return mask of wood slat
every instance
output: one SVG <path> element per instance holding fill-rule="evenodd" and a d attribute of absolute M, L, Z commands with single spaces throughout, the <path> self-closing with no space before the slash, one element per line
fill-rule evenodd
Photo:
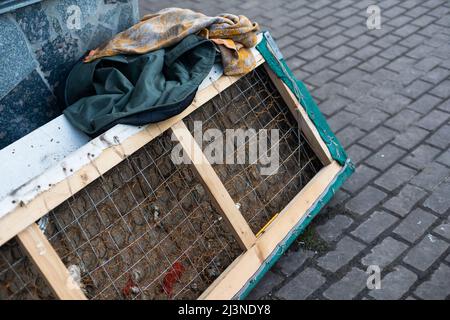
<path fill-rule="evenodd" d="M 56 295 L 59 299 L 68 300 L 86 300 L 86 297 L 83 292 L 73 280 L 69 272 L 45 236 L 39 228 L 37 224 L 34 223 L 18 234 L 17 237 L 20 243 L 29 257 L 37 267 Z"/>
<path fill-rule="evenodd" d="M 204 186 L 211 196 L 211 198 L 227 223 L 243 250 L 249 250 L 255 242 L 256 238 L 250 227 L 240 212 L 235 203 L 206 157 L 182 120 L 172 126 L 171 128 L 178 141 L 182 146 L 185 153 L 191 161 L 196 172 Z"/>
<path fill-rule="evenodd" d="M 281 81 L 266 63 L 264 66 L 271 80 L 277 89 L 293 115 L 297 121 L 301 130 L 302 130 L 311 147 L 322 163 L 325 166 L 331 163 L 333 160 L 329 151 L 326 145 L 323 141 L 317 129 L 310 119 L 303 107 L 300 104 L 295 96 L 282 80 Z"/>
<path fill-rule="evenodd" d="M 333 162 L 319 171 L 316 175 L 285 208 L 267 229 L 256 241 L 254 246 L 235 260 L 210 286 L 198 299 L 231 299 L 241 290 L 250 278 L 254 276 L 263 263 L 272 253 L 280 242 L 284 240 L 286 236 L 304 217 L 308 210 L 324 192 L 342 168 L 337 162 Z"/>

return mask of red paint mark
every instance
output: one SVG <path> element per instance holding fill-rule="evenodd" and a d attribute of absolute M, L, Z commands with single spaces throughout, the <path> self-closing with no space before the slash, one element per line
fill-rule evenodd
<path fill-rule="evenodd" d="M 136 285 L 131 276 L 130 274 L 129 277 L 125 285 L 122 289 L 122 293 L 125 298 L 128 298 L 130 295 L 133 287 L 136 287 Z"/>
<path fill-rule="evenodd" d="M 181 278 L 181 276 L 185 269 L 183 265 L 179 262 L 175 262 L 172 266 L 171 270 L 164 276 L 163 282 L 163 286 L 164 290 L 168 295 L 170 297 L 172 297 L 173 293 L 173 287 L 176 282 Z"/>

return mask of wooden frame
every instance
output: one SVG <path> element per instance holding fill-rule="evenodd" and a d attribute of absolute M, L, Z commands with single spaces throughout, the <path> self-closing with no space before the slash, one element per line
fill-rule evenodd
<path fill-rule="evenodd" d="M 314 125 L 291 91 L 281 80 L 277 78 L 270 68 L 266 65 L 266 69 L 272 81 L 291 111 L 312 148 L 324 166 L 290 203 L 285 207 L 263 232 L 256 237 L 217 175 L 184 123 L 182 119 L 237 81 L 241 77 L 223 76 L 206 88 L 198 92 L 192 104 L 180 114 L 162 122 L 148 125 L 144 129 L 115 145 L 110 146 L 88 164 L 83 166 L 65 179 L 54 185 L 48 190 L 42 192 L 27 204 L 17 206 L 12 212 L 0 219 L 0 246 L 15 235 L 58 297 L 62 299 L 86 299 L 80 288 L 66 286 L 70 274 L 35 222 L 64 201 L 115 166 L 127 157 L 170 128 L 173 132 L 192 161 L 195 171 L 232 231 L 234 236 L 244 251 L 210 286 L 200 297 L 200 299 L 231 299 L 243 288 L 251 277 L 255 275 L 279 244 L 299 222 L 303 220 L 308 211 L 325 191 L 343 167 L 333 160 L 329 151 Z M 264 59 L 260 55 L 257 59 L 257 66 L 264 64 Z"/>

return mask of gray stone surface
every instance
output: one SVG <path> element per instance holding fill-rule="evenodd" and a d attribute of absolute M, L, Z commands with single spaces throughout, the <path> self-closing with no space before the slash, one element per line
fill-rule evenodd
<path fill-rule="evenodd" d="M 341 268 L 342 266 L 346 264 L 358 254 L 364 248 L 363 244 L 352 239 L 346 236 L 339 241 L 336 246 L 336 249 L 327 253 L 327 254 L 318 259 L 318 266 L 330 271 L 335 272 Z"/>
<path fill-rule="evenodd" d="M 355 197 L 347 203 L 347 208 L 351 211 L 360 215 L 364 214 L 377 205 L 387 196 L 384 192 L 380 190 L 370 186 L 368 186 Z"/>
<path fill-rule="evenodd" d="M 434 233 L 438 234 L 443 237 L 449 240 L 450 240 L 450 221 L 448 220 L 447 220 L 433 230 L 434 232 Z"/>
<path fill-rule="evenodd" d="M 368 219 L 363 222 L 353 231 L 350 233 L 353 235 L 368 243 L 373 241 L 382 233 L 398 221 L 398 218 L 384 211 L 375 211 Z"/>
<path fill-rule="evenodd" d="M 360 269 L 356 268 L 352 268 L 341 280 L 334 284 L 324 291 L 323 296 L 328 299 L 333 300 L 350 300 L 354 298 L 366 287 L 367 278 L 368 276 L 365 272 Z"/>
<path fill-rule="evenodd" d="M 277 297 L 284 299 L 295 300 L 299 300 L 308 298 L 312 293 L 318 289 L 325 283 L 325 279 L 320 272 L 315 269 L 308 268 L 298 275 L 291 280 L 280 289 L 276 294 Z"/>
<path fill-rule="evenodd" d="M 448 248 L 448 243 L 442 240 L 436 238 L 431 235 L 427 235 L 416 245 L 408 252 L 403 260 L 406 263 L 419 270 L 423 272 L 427 270 L 430 266 L 438 260 Z"/>
<path fill-rule="evenodd" d="M 421 187 L 427 190 L 432 191 L 446 179 L 450 176 L 450 169 L 435 162 L 430 164 L 411 180 L 411 184 Z"/>
<path fill-rule="evenodd" d="M 408 215 L 393 231 L 393 232 L 401 237 L 406 240 L 412 243 L 422 237 L 423 235 L 436 220 L 436 216 L 433 215 L 419 208 L 417 208 Z"/>
<path fill-rule="evenodd" d="M 440 264 L 439 268 L 434 272 L 429 280 L 423 283 L 416 289 L 414 293 L 419 297 L 423 299 L 429 299 L 433 300 L 444 299 L 448 299 L 450 292 L 450 267 L 444 264 Z"/>
<path fill-rule="evenodd" d="M 366 25 L 368 1 L 346 0 L 336 1 L 272 0 L 211 2 L 206 5 L 200 1 L 188 0 L 141 0 L 142 14 L 170 6 L 189 7 L 211 15 L 226 11 L 246 15 L 271 31 L 294 73 L 310 89 L 313 97 L 335 131 L 346 147 L 346 152 L 357 166 L 356 172 L 325 210 L 331 222 L 335 216 L 344 216 L 354 220 L 349 227 L 328 225 L 327 229 L 335 240 L 324 244 L 320 238 L 310 240 L 322 249 L 307 261 L 297 268 L 294 261 L 288 270 L 295 270 L 290 276 L 284 275 L 278 265 L 273 272 L 286 278 L 282 284 L 291 293 L 284 296 L 311 299 L 327 299 L 325 291 L 332 298 L 332 290 L 342 297 L 392 299 L 421 298 L 414 292 L 424 283 L 430 281 L 442 264 L 448 266 L 450 259 L 448 252 L 450 241 L 439 227 L 448 223 L 450 212 L 446 196 L 450 172 L 449 127 L 450 105 L 450 58 L 449 54 L 450 16 L 450 2 L 443 0 L 415 1 L 385 0 L 380 2 L 382 18 L 382 30 L 368 30 Z M 361 259 L 376 254 L 392 257 L 384 262 L 382 290 L 364 290 L 355 296 L 355 291 L 346 278 L 355 269 L 363 269 Z M 393 232 L 407 218 L 417 207 L 437 218 L 431 226 L 412 243 Z M 415 234 L 417 226 L 410 224 L 410 230 L 405 227 L 403 234 Z M 429 286 L 428 291 L 442 297 L 439 287 Z M 324 222 L 319 219 L 313 221 L 311 227 L 319 229 Z M 437 242 L 426 246 L 430 232 Z M 296 259 L 284 256 L 279 262 L 288 265 L 287 259 Z M 294 280 L 308 270 L 302 281 Z M 281 287 L 279 283 L 273 287 L 272 294 Z M 344 263 L 339 262 L 341 253 L 346 258 Z M 330 270 L 321 266 L 335 266 Z M 313 283 L 318 278 L 320 285 Z"/>
<path fill-rule="evenodd" d="M 385 202 L 383 206 L 388 209 L 401 216 L 407 215 L 416 204 L 419 201 L 425 197 L 427 193 L 420 188 L 412 185 L 406 184 L 400 191 L 398 195 L 391 198 Z"/>
<path fill-rule="evenodd" d="M 279 269 L 282 274 L 287 277 L 291 275 L 297 270 L 303 266 L 307 259 L 314 256 L 314 252 L 307 250 L 301 249 L 297 251 L 289 251 L 279 260 L 275 266 L 276 269 Z"/>
<path fill-rule="evenodd" d="M 379 178 L 374 182 L 379 186 L 391 191 L 406 183 L 413 177 L 414 177 L 417 172 L 416 170 L 412 169 L 401 164 L 396 164 L 388 170 Z"/>
<path fill-rule="evenodd" d="M 269 294 L 273 287 L 277 286 L 282 283 L 283 279 L 285 278 L 281 276 L 276 274 L 271 271 L 268 271 L 264 277 L 256 286 L 248 296 L 247 299 L 253 300 L 257 300 L 264 297 Z"/>
<path fill-rule="evenodd" d="M 431 196 L 426 199 L 424 203 L 424 206 L 430 209 L 439 214 L 443 214 L 448 213 L 450 206 L 450 182 L 444 182 L 440 187 L 433 192 Z"/>
<path fill-rule="evenodd" d="M 379 300 L 398 300 L 407 293 L 410 288 L 417 280 L 417 275 L 411 271 L 402 266 L 399 266 L 393 271 L 388 274 L 382 279 L 381 284 L 381 288 L 379 289 L 370 290 L 369 295 L 373 298 Z"/>
<path fill-rule="evenodd" d="M 349 227 L 352 224 L 353 220 L 347 216 L 341 215 L 337 215 L 325 223 L 326 224 L 321 225 L 316 229 L 320 237 L 326 241 L 331 242 L 341 235 L 343 231 Z"/>
<path fill-rule="evenodd" d="M 374 247 L 369 254 L 362 258 L 362 264 L 366 266 L 375 265 L 380 266 L 378 267 L 383 268 L 387 266 L 391 263 L 405 251 L 408 247 L 407 245 L 390 237 L 388 237 Z"/>

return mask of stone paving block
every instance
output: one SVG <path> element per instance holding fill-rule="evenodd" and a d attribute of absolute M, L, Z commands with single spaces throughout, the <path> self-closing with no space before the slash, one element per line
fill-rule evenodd
<path fill-rule="evenodd" d="M 391 144 L 387 144 L 375 154 L 365 161 L 368 164 L 376 168 L 381 170 L 385 170 L 405 154 L 405 151 L 399 148 L 394 146 Z"/>
<path fill-rule="evenodd" d="M 334 251 L 331 251 L 326 254 L 318 259 L 318 266 L 330 271 L 335 272 L 355 257 L 359 253 L 365 248 L 365 245 L 352 239 L 346 236 L 338 242 Z"/>
<path fill-rule="evenodd" d="M 366 184 L 380 174 L 378 171 L 367 166 L 361 163 L 356 169 L 354 174 L 347 180 L 345 182 L 343 186 L 344 189 L 352 193 L 356 193 L 362 189 Z"/>
<path fill-rule="evenodd" d="M 435 162 L 430 164 L 411 180 L 411 184 L 421 187 L 427 190 L 432 191 L 442 182 L 448 177 L 450 176 L 450 169 L 439 164 Z"/>
<path fill-rule="evenodd" d="M 380 300 L 397 300 L 406 294 L 411 287 L 417 280 L 417 275 L 411 271 L 402 266 L 398 266 L 395 270 L 391 272 L 384 277 L 381 282 L 381 288 L 377 290 L 370 290 L 369 295 L 375 299 Z"/>
<path fill-rule="evenodd" d="M 414 176 L 416 175 L 417 171 L 400 164 L 396 164 L 388 170 L 383 174 L 376 181 L 375 179 L 375 184 L 384 188 L 391 191 L 397 188 L 410 180 Z"/>
<path fill-rule="evenodd" d="M 413 34 L 400 41 L 400 45 L 407 46 L 405 47 L 413 48 L 417 46 L 423 42 L 426 38 L 425 37 L 418 34 Z"/>
<path fill-rule="evenodd" d="M 348 70 L 356 66 L 361 63 L 361 60 L 351 57 L 346 57 L 339 60 L 334 64 L 329 67 L 332 69 L 340 73 L 343 73 Z M 354 83 L 358 79 L 360 78 L 354 78 L 355 81 L 349 82 L 350 81 L 348 78 L 346 79 L 348 83 Z"/>
<path fill-rule="evenodd" d="M 308 298 L 312 293 L 318 289 L 324 284 L 326 280 L 318 270 L 311 268 L 307 268 L 302 272 L 285 284 L 276 294 L 276 296 L 283 299 L 294 300 L 302 300 Z"/>
<path fill-rule="evenodd" d="M 407 130 L 400 134 L 396 136 L 392 143 L 403 148 L 407 149 L 411 149 L 424 139 L 429 133 L 428 131 L 414 126 L 410 126 Z"/>
<path fill-rule="evenodd" d="M 331 70 L 326 69 L 314 74 L 306 80 L 309 81 L 307 82 L 314 84 L 312 85 L 320 86 L 324 84 L 330 80 L 338 75 L 338 73 Z"/>
<path fill-rule="evenodd" d="M 328 288 L 323 294 L 325 298 L 332 300 L 350 300 L 354 298 L 366 287 L 367 278 L 368 276 L 365 272 L 360 269 L 356 268 L 352 268 L 342 279 Z"/>
<path fill-rule="evenodd" d="M 301 57 L 306 60 L 311 60 L 317 58 L 317 57 L 322 55 L 328 51 L 328 49 L 323 47 L 319 45 L 317 45 L 303 52 Z M 304 31 L 305 30 L 302 30 L 302 34 Z"/>
<path fill-rule="evenodd" d="M 450 76 L 450 70 L 449 70 L 445 68 L 438 67 L 426 73 L 421 79 L 434 84 L 437 84 Z"/>
<path fill-rule="evenodd" d="M 409 242 L 413 243 L 420 238 L 421 238 L 431 225 L 435 222 L 437 218 L 433 215 L 419 208 L 417 208 L 406 216 L 406 218 L 395 228 L 393 232 Z"/>
<path fill-rule="evenodd" d="M 393 59 L 403 54 L 408 51 L 408 50 L 409 49 L 399 45 L 394 45 L 387 48 L 387 49 L 380 53 L 380 56 L 384 58 L 392 60 Z"/>
<path fill-rule="evenodd" d="M 371 130 L 390 117 L 390 115 L 389 114 L 374 108 L 369 110 L 369 111 L 364 113 L 364 115 L 354 121 L 353 124 L 362 129 L 370 131 Z"/>
<path fill-rule="evenodd" d="M 447 100 L 443 102 L 443 103 L 438 106 L 438 109 L 444 111 L 448 113 L 450 113 L 450 99 L 447 99 Z"/>
<path fill-rule="evenodd" d="M 446 220 L 445 222 L 438 226 L 432 231 L 437 234 L 438 234 L 443 237 L 449 240 L 450 240 L 450 220 Z"/>
<path fill-rule="evenodd" d="M 440 126 L 441 124 L 445 123 L 450 116 L 450 114 L 437 110 L 433 110 L 424 117 L 418 121 L 417 121 L 416 125 L 425 129 L 429 130 L 433 130 Z"/>
<path fill-rule="evenodd" d="M 407 253 L 403 261 L 409 265 L 423 272 L 432 266 L 443 254 L 449 247 L 448 243 L 435 237 L 431 235 L 427 235 Z"/>
<path fill-rule="evenodd" d="M 448 148 L 450 145 L 450 125 L 445 125 L 440 128 L 427 139 L 427 143 L 428 143 L 439 148 L 444 149 Z"/>
<path fill-rule="evenodd" d="M 367 74 L 367 73 L 361 70 L 357 69 L 352 69 L 337 78 L 336 81 L 348 87 L 349 86 L 354 83 L 354 82 L 359 81 L 364 78 Z"/>
<path fill-rule="evenodd" d="M 366 134 L 361 140 L 360 138 L 360 143 L 367 147 L 371 148 L 372 150 L 376 150 L 378 149 L 395 137 L 397 134 L 396 132 L 390 129 L 383 126 L 380 126 L 368 134 Z"/>
<path fill-rule="evenodd" d="M 342 189 L 339 189 L 335 194 L 328 204 L 327 207 L 332 208 L 336 208 L 341 206 L 350 196 L 349 194 Z"/>
<path fill-rule="evenodd" d="M 315 34 L 308 37 L 304 38 L 303 38 L 295 43 L 296 46 L 302 49 L 308 49 L 324 41 L 325 39 Z M 309 62 L 312 63 L 313 63 L 317 60 L 313 60 Z M 305 64 L 305 66 L 307 65 L 309 64 Z M 318 57 L 321 58 L 323 57 Z"/>
<path fill-rule="evenodd" d="M 372 248 L 371 252 L 361 259 L 362 264 L 366 266 L 375 265 L 379 266 L 382 269 L 389 265 L 396 259 L 404 252 L 408 249 L 408 245 L 401 242 L 390 237 L 386 237 L 383 241 Z"/>
<path fill-rule="evenodd" d="M 399 219 L 388 213 L 384 211 L 375 211 L 370 217 L 359 225 L 351 234 L 367 243 L 371 243 L 381 234 L 386 230 L 396 223 Z"/>
<path fill-rule="evenodd" d="M 337 137 L 344 148 L 348 147 L 350 145 L 356 141 L 361 137 L 365 135 L 365 132 L 364 132 L 358 128 L 350 125 L 343 129 L 337 133 Z"/>
<path fill-rule="evenodd" d="M 332 114 L 341 109 L 350 103 L 351 101 L 347 99 L 340 96 L 334 96 L 318 105 L 321 112 L 328 116 L 332 115 Z"/>
<path fill-rule="evenodd" d="M 405 88 L 403 93 L 408 97 L 416 99 L 424 93 L 431 89 L 432 85 L 432 84 L 429 83 L 421 80 L 415 80 L 415 81 Z"/>
<path fill-rule="evenodd" d="M 341 35 L 338 35 L 328 40 L 323 42 L 322 45 L 327 47 L 331 49 L 335 48 L 343 44 L 349 40 L 348 38 Z M 329 18 L 333 18 L 335 17 L 331 17 Z"/>
<path fill-rule="evenodd" d="M 300 249 L 297 251 L 289 251 L 276 263 L 275 268 L 280 270 L 283 275 L 287 277 L 291 276 L 294 272 L 303 266 L 306 261 L 310 258 L 314 256 L 314 252 L 308 250 Z"/>
<path fill-rule="evenodd" d="M 349 211 L 362 215 L 366 213 L 371 209 L 377 205 L 386 198 L 387 194 L 382 191 L 371 186 L 368 186 L 362 190 L 362 191 L 349 201 L 347 202 L 346 206 Z"/>
<path fill-rule="evenodd" d="M 354 114 L 343 110 L 337 113 L 331 117 L 328 121 L 328 123 L 330 127 L 335 132 L 339 131 L 341 129 L 353 121 L 358 116 Z"/>
<path fill-rule="evenodd" d="M 327 57 L 336 61 L 338 61 L 342 59 L 349 54 L 355 51 L 356 50 L 345 45 L 343 45 L 339 47 L 332 50 L 325 54 L 325 57 Z"/>
<path fill-rule="evenodd" d="M 385 122 L 385 126 L 386 125 L 393 129 L 401 132 L 406 130 L 405 129 L 411 124 L 420 118 L 421 118 L 421 114 L 412 110 L 406 109 L 400 112 L 396 115 Z"/>
<path fill-rule="evenodd" d="M 437 162 L 438 161 L 443 164 L 449 167 L 450 167 L 450 149 L 449 149 L 446 151 L 437 158 Z"/>
<path fill-rule="evenodd" d="M 328 242 L 332 242 L 338 238 L 353 222 L 353 221 L 350 217 L 340 214 L 334 217 L 323 224 L 317 227 L 316 230 L 319 236 L 324 240 Z"/>
<path fill-rule="evenodd" d="M 257 300 L 269 294 L 272 289 L 280 284 L 281 284 L 284 279 L 282 276 L 276 274 L 271 271 L 268 271 L 258 284 L 255 287 L 246 298 L 248 300 Z"/>
<path fill-rule="evenodd" d="M 401 162 L 417 169 L 422 169 L 428 164 L 433 161 L 436 156 L 441 153 L 441 150 L 431 146 L 425 144 L 421 144 L 406 157 Z"/>
<path fill-rule="evenodd" d="M 412 100 L 408 98 L 398 94 L 394 93 L 385 98 L 377 107 L 378 109 L 386 112 L 392 115 L 396 114 L 397 113 L 401 110 L 410 105 L 411 101 Z"/>
<path fill-rule="evenodd" d="M 309 63 L 304 65 L 302 69 L 310 73 L 317 73 L 328 66 L 333 63 L 333 61 L 329 59 L 322 57 L 320 57 Z M 337 74 L 332 72 L 333 74 L 329 79 L 336 76 Z"/>
<path fill-rule="evenodd" d="M 450 267 L 444 264 L 440 264 L 439 268 L 433 273 L 430 280 L 426 281 L 420 285 L 414 292 L 414 294 L 423 299 L 442 300 L 447 299 L 450 294 Z"/>
<path fill-rule="evenodd" d="M 439 188 L 432 193 L 424 202 L 424 206 L 430 209 L 439 214 L 446 214 L 450 208 L 450 181 L 441 184 Z"/>
<path fill-rule="evenodd" d="M 359 68 L 365 71 L 369 72 L 373 72 L 384 66 L 384 65 L 388 63 L 389 60 L 376 56 L 373 57 L 367 61 L 366 61 L 359 66 Z"/>
<path fill-rule="evenodd" d="M 416 61 L 415 59 L 403 56 L 399 56 L 401 57 L 398 57 L 387 65 L 386 68 L 390 70 L 396 71 L 397 73 L 401 73 L 404 69 L 409 68 L 411 68 L 414 63 L 416 63 Z"/>
<path fill-rule="evenodd" d="M 429 94 L 425 94 L 414 102 L 408 106 L 408 108 L 413 110 L 422 114 L 428 114 L 431 110 L 442 102 L 442 99 L 436 97 Z"/>
<path fill-rule="evenodd" d="M 397 196 L 391 198 L 383 204 L 384 207 L 399 215 L 403 217 L 409 213 L 416 204 L 428 194 L 424 190 L 418 187 L 408 184 L 401 189 L 401 190 Z"/>
<path fill-rule="evenodd" d="M 437 86 L 430 90 L 430 93 L 442 98 L 448 98 L 450 95 L 448 88 L 450 87 L 450 80 L 445 80 L 447 81 L 444 81 Z"/>

